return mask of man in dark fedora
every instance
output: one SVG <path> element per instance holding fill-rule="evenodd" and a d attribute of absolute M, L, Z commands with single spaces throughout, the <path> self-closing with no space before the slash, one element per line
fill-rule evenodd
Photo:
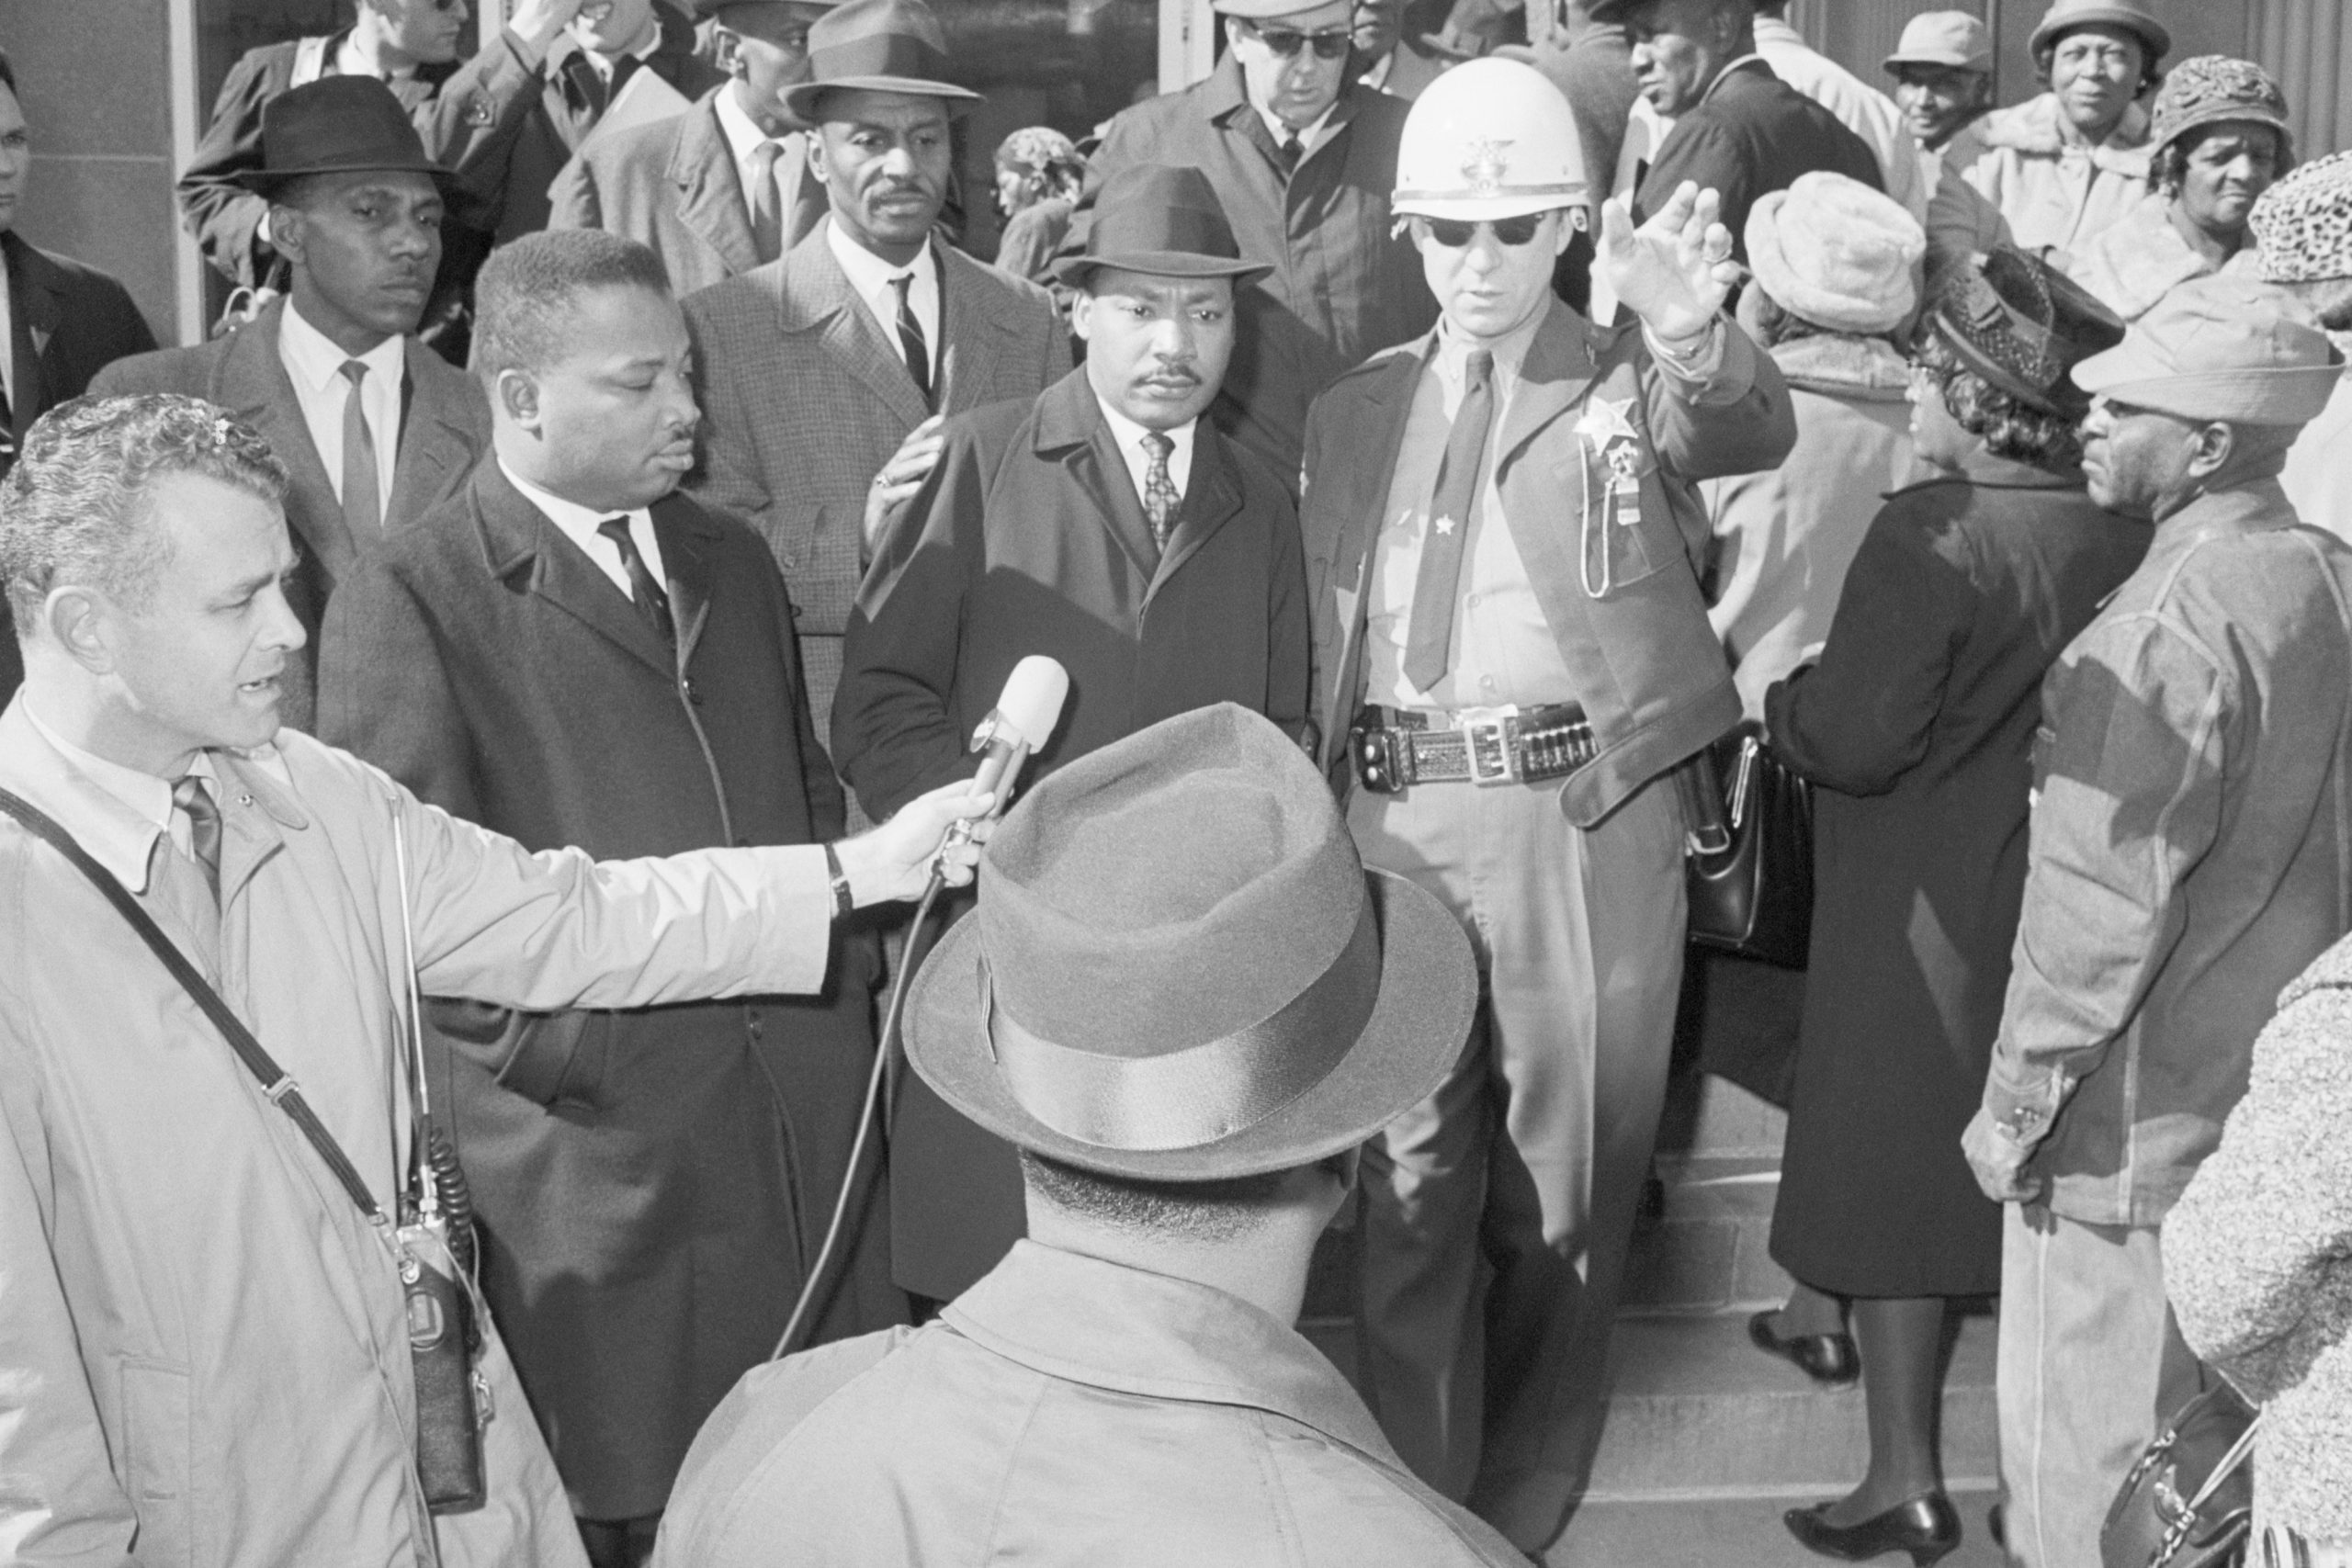
<path fill-rule="evenodd" d="M 1295 1328 L 1315 1241 L 1351 1186 L 1357 1146 L 1446 1076 L 1464 1043 L 1478 987 L 1466 937 L 1436 899 L 1401 876 L 1364 869 L 1329 792 L 1290 736 L 1237 705 L 1222 705 L 1170 718 L 1072 763 L 1039 784 L 1001 825 L 981 861 L 978 910 L 944 936 L 912 983 L 905 1040 L 914 1071 L 967 1116 L 1016 1145 L 1032 1235 L 925 1328 L 877 1334 L 753 1371 L 721 1404 L 690 1452 L 655 1561 L 697 1568 L 814 1562 L 842 1568 L 1017 1561 L 1038 1565 L 1287 1562 L 1320 1568 L 1524 1568 L 1527 1558 L 1409 1474 L 1347 1382 Z"/>
<path fill-rule="evenodd" d="M 923 0 L 849 0 L 808 30 L 810 78 L 785 92 L 786 111 L 811 126 L 809 170 L 828 197 L 828 219 L 781 259 L 684 299 L 705 424 L 700 468 L 688 482 L 707 503 L 752 522 L 775 553 L 797 606 L 811 709 L 821 735 L 830 727 L 844 632 L 872 544 L 937 460 L 939 419 L 1004 399 L 1031 399 L 1070 368 L 1068 335 L 1046 291 L 977 263 L 934 235 L 952 173 L 951 120 L 978 98 L 951 81 L 944 30 Z"/>
<path fill-rule="evenodd" d="M 277 96 L 264 108 L 261 166 L 238 174 L 241 185 L 269 201 L 274 246 L 290 266 L 290 289 L 234 333 L 196 347 L 162 350 L 115 362 L 91 386 L 102 396 L 171 391 L 207 399 L 245 421 L 266 439 L 290 473 L 285 509 L 301 559 L 288 594 L 311 639 L 287 670 L 281 712 L 285 724 L 307 731 L 313 725 L 317 637 L 330 594 L 363 556 L 457 491 L 491 442 L 487 404 L 476 384 L 414 337 L 436 276 L 448 175 L 429 160 L 407 112 L 390 89 L 368 75 L 333 75 Z"/>
<path fill-rule="evenodd" d="M 1072 684 L 1058 729 L 1030 762 L 1032 778 L 1163 718 L 1217 702 L 1234 702 L 1300 734 L 1308 706 L 1308 638 L 1303 558 L 1295 512 L 1283 477 L 1204 417 L 1218 392 L 1235 342 L 1234 292 L 1264 268 L 1240 254 L 1213 189 L 1199 171 L 1145 164 L 1125 170 L 1104 187 L 1087 254 L 1060 264 L 1057 278 L 1076 290 L 1072 320 L 1089 349 L 1086 364 L 1030 401 L 1004 402 L 948 422 L 937 467 L 883 542 L 851 618 L 831 734 L 836 763 L 871 817 L 974 767 L 966 742 L 1023 656 L 1048 654 L 1069 670 Z M 1022 1232 L 1019 1181 L 1009 1149 L 909 1084 L 899 1098 L 892 1163 L 899 1284 L 922 1296 L 951 1298 L 997 1262 Z"/>

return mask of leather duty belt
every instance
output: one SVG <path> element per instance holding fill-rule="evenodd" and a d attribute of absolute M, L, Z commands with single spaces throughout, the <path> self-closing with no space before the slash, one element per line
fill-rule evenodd
<path fill-rule="evenodd" d="M 1371 705 L 1362 708 L 1350 733 L 1350 751 L 1359 784 L 1374 793 L 1396 793 L 1417 784 L 1470 782 L 1484 786 L 1540 782 L 1565 776 L 1593 760 L 1600 749 L 1580 705 L 1563 704 L 1532 707 L 1489 707 L 1435 714 Z"/>

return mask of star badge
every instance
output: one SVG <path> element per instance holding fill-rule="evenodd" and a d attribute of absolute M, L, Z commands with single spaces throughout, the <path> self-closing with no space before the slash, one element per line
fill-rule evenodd
<path fill-rule="evenodd" d="M 1630 441 L 1636 439 L 1636 433 L 1628 417 L 1633 401 L 1631 397 L 1615 401 L 1599 398 L 1591 399 L 1575 428 L 1577 434 L 1591 442 L 1597 449 L 1605 450 L 1611 443 L 1621 439 Z"/>
<path fill-rule="evenodd" d="M 1449 516 L 1440 516 L 1434 523 L 1435 531 L 1442 536 L 1450 536 L 1455 526 L 1455 520 Z"/>

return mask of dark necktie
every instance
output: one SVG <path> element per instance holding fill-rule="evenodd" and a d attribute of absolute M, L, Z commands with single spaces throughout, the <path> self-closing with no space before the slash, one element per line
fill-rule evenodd
<path fill-rule="evenodd" d="M 1448 669 L 1461 567 L 1476 506 L 1493 407 L 1490 352 L 1472 351 L 1464 360 L 1465 389 L 1448 439 L 1433 495 L 1430 524 L 1423 534 L 1403 668 L 1407 679 L 1416 690 L 1427 693 L 1443 677 Z"/>
<path fill-rule="evenodd" d="M 1292 129 L 1286 131 L 1277 148 L 1277 160 L 1285 179 L 1295 173 L 1305 153 L 1304 144 L 1297 131 Z"/>
<path fill-rule="evenodd" d="M 1168 462 L 1174 446 L 1172 439 L 1162 432 L 1149 431 L 1140 438 L 1149 458 L 1142 501 L 1157 547 L 1165 552 L 1176 520 L 1181 499 L 1172 480 Z"/>
<path fill-rule="evenodd" d="M 598 525 L 598 533 L 614 543 L 620 554 L 626 573 L 632 586 L 632 602 L 664 642 L 674 642 L 674 631 L 669 602 L 663 589 L 655 581 L 631 535 L 629 520 L 626 515 L 608 518 Z"/>
<path fill-rule="evenodd" d="M 906 365 L 928 407 L 933 404 L 930 348 L 926 337 L 911 306 L 910 292 L 913 279 L 911 272 L 893 277 L 890 281 L 898 295 L 897 331 Z"/>
<path fill-rule="evenodd" d="M 189 819 L 191 849 L 195 859 L 202 868 L 216 906 L 220 896 L 220 867 L 222 829 L 220 817 L 203 777 L 191 773 L 175 782 L 172 796 L 175 807 Z"/>
<path fill-rule="evenodd" d="M 602 115 L 609 101 L 609 93 L 605 79 L 589 62 L 584 51 L 577 51 L 566 57 L 560 69 L 565 84 L 566 96 L 576 112 L 592 123 Z"/>
<path fill-rule="evenodd" d="M 777 259 L 783 252 L 783 239 L 780 195 L 775 175 L 775 165 L 784 148 L 780 141 L 764 141 L 753 152 L 748 207 L 758 257 L 762 265 Z"/>
<path fill-rule="evenodd" d="M 362 387 L 369 368 L 358 359 L 346 360 L 339 369 L 349 383 L 342 421 L 342 504 L 355 545 L 364 549 L 382 533 L 378 451 L 363 404 Z"/>

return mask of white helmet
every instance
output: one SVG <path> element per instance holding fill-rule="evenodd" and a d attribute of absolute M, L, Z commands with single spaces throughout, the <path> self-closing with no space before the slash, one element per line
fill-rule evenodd
<path fill-rule="evenodd" d="M 1579 134 L 1568 103 L 1558 88 L 1536 69 L 1517 61 L 1489 57 L 1465 62 L 1441 73 L 1415 101 L 1403 129 L 1392 208 L 1398 214 L 1474 221 L 1506 218 L 1588 204 L 1589 193 Z"/>

